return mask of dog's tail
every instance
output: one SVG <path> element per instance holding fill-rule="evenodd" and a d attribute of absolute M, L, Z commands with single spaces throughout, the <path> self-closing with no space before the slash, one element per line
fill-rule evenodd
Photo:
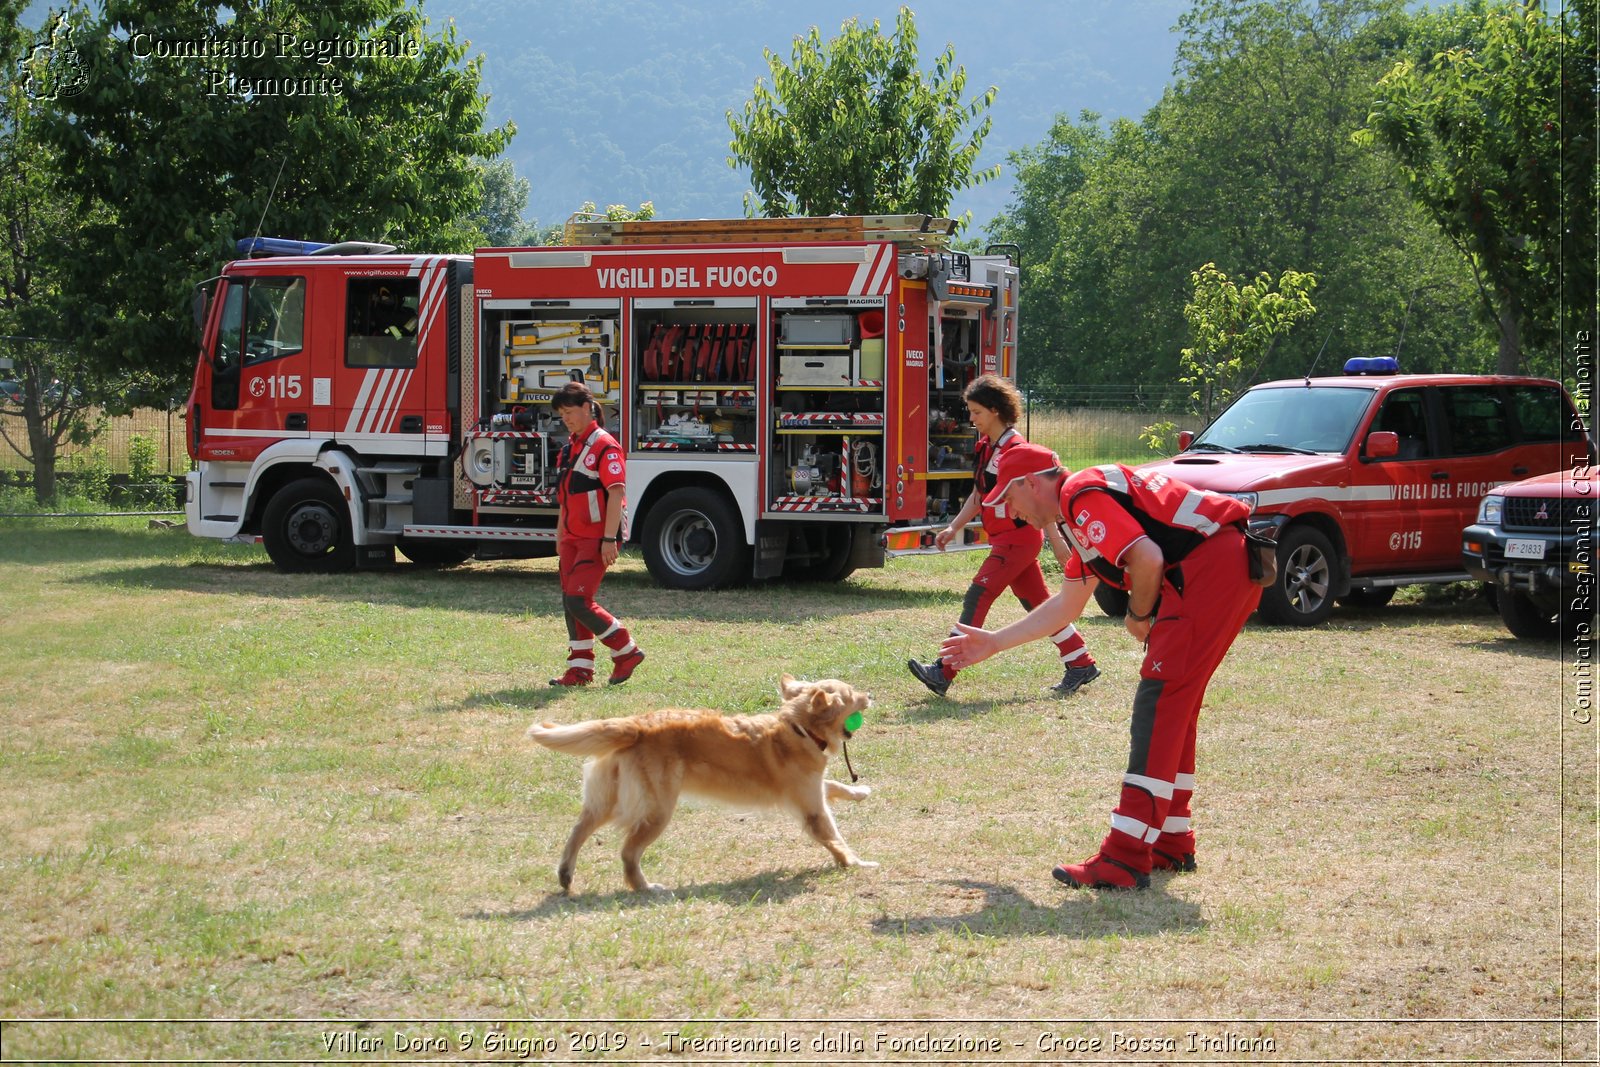
<path fill-rule="evenodd" d="M 527 737 L 550 749 L 571 755 L 589 757 L 601 756 L 628 747 L 637 741 L 641 732 L 637 723 L 627 718 L 613 718 L 566 725 L 559 725 L 547 722 L 530 726 L 526 732 Z"/>

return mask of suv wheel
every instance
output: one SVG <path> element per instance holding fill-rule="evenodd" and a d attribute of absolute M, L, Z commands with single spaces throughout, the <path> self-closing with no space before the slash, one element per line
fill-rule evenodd
<path fill-rule="evenodd" d="M 1275 584 L 1263 591 L 1259 610 L 1263 617 L 1274 623 L 1299 626 L 1317 626 L 1327 619 L 1334 605 L 1333 589 L 1337 572 L 1338 562 L 1329 539 L 1313 526 L 1299 525 L 1290 528 L 1280 537 L 1278 551 L 1279 578 Z"/>
<path fill-rule="evenodd" d="M 1370 609 L 1382 608 L 1390 602 L 1396 593 L 1396 586 L 1385 586 L 1387 587 L 1352 588 L 1349 593 L 1338 599 L 1338 603 L 1347 607 Z"/>
<path fill-rule="evenodd" d="M 1126 613 L 1128 601 L 1128 593 L 1124 590 L 1113 587 L 1104 582 L 1099 582 L 1094 591 L 1093 596 L 1097 604 L 1106 615 L 1121 620 Z"/>
<path fill-rule="evenodd" d="M 1535 641 L 1554 641 L 1559 636 L 1559 625 L 1556 613 L 1541 607 L 1523 592 L 1511 590 L 1499 590 L 1498 595 L 1498 608 L 1502 619 L 1512 634 L 1521 639 Z"/>

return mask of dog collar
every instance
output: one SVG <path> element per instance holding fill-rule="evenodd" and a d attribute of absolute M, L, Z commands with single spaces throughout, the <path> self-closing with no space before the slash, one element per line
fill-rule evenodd
<path fill-rule="evenodd" d="M 827 747 L 827 743 L 825 739 L 819 737 L 807 729 L 801 726 L 797 723 L 791 723 L 792 727 L 797 733 L 810 738 L 816 744 L 820 751 L 826 751 Z"/>

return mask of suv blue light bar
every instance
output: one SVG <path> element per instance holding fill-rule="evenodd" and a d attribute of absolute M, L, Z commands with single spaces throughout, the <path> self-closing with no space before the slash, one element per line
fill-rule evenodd
<path fill-rule="evenodd" d="M 1398 359 L 1391 357 L 1357 357 L 1347 360 L 1344 366 L 1344 373 L 1348 375 L 1390 375 L 1399 373 Z"/>

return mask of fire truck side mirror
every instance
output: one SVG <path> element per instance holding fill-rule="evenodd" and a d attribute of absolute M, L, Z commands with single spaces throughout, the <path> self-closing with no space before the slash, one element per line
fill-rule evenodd
<path fill-rule="evenodd" d="M 1177 436 L 1177 444 L 1180 452 L 1187 451 L 1194 440 L 1195 434 L 1189 430 L 1180 430 Z"/>

